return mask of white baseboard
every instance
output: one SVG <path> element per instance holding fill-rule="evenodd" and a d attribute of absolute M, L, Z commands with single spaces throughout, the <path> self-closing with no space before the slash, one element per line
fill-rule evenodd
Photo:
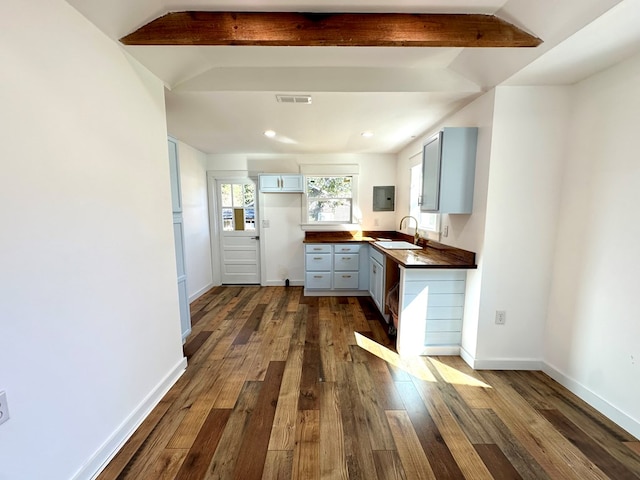
<path fill-rule="evenodd" d="M 285 281 L 283 280 L 268 280 L 263 283 L 262 286 L 285 286 Z M 290 286 L 301 286 L 305 285 L 303 280 L 296 281 L 298 280 L 290 280 Z"/>
<path fill-rule="evenodd" d="M 147 396 L 134 410 L 128 417 L 113 433 L 73 477 L 72 480 L 80 480 L 95 479 L 113 458 L 153 409 L 176 382 L 184 372 L 187 366 L 187 360 L 183 357 L 165 377 Z"/>
<path fill-rule="evenodd" d="M 470 366 L 476 370 L 542 370 L 543 360 L 535 359 L 517 359 L 509 358 L 487 359 L 481 359 L 475 358 L 464 349 L 460 347 L 460 357 Z"/>
<path fill-rule="evenodd" d="M 593 407 L 615 423 L 637 438 L 640 438 L 640 421 L 631 417 L 583 385 L 547 363 L 542 363 L 542 371 Z"/>
<path fill-rule="evenodd" d="M 208 291 L 215 286 L 213 282 L 212 282 L 199 290 L 190 296 L 188 301 L 191 303 L 197 299 Z"/>

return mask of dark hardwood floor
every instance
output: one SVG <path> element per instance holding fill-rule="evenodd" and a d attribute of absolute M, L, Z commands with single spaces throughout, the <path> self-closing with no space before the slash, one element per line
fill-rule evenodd
<path fill-rule="evenodd" d="M 189 364 L 187 370 L 98 478 L 127 479 L 334 479 L 640 479 L 640 442 L 541 372 L 474 371 L 458 357 L 398 358 L 370 299 L 346 297 L 303 297 L 301 287 L 216 287 L 192 304 L 193 332 L 184 348 Z"/>

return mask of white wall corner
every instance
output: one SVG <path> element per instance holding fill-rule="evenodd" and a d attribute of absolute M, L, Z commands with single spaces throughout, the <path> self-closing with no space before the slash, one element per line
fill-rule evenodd
<path fill-rule="evenodd" d="M 207 292 L 212 288 L 216 286 L 216 285 L 212 282 L 200 289 L 192 295 L 189 298 L 189 303 L 191 303 L 196 300 Z"/>
<path fill-rule="evenodd" d="M 108 464 L 161 400 L 164 396 L 177 381 L 185 371 L 187 366 L 187 360 L 184 356 L 165 377 L 130 414 L 125 420 L 109 437 L 101 446 L 72 478 L 72 480 L 78 480 L 95 479 Z"/>
<path fill-rule="evenodd" d="M 548 363 L 542 362 L 542 371 L 554 380 L 576 395 L 636 438 L 640 438 L 640 420 L 633 418 L 604 399 L 582 384 L 567 375 Z"/>

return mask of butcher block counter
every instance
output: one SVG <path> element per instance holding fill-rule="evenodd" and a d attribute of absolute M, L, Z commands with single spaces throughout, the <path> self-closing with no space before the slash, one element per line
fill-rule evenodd
<path fill-rule="evenodd" d="M 364 242 L 381 252 L 391 260 L 406 268 L 468 269 L 476 269 L 475 253 L 429 240 L 424 244 L 422 250 L 410 250 L 384 249 L 374 243 L 380 239 L 401 240 L 413 243 L 413 237 L 394 231 L 361 231 L 356 232 L 306 232 L 304 243 L 321 244 L 332 244 L 358 242 Z"/>

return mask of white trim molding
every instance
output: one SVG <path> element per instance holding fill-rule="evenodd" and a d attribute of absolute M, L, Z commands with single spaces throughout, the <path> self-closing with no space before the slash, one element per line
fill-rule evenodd
<path fill-rule="evenodd" d="M 476 370 L 531 370 L 538 371 L 542 370 L 543 363 L 541 359 L 504 358 L 499 358 L 481 359 L 475 358 L 463 348 L 460 348 L 460 356 L 469 366 Z"/>
<path fill-rule="evenodd" d="M 113 458 L 161 400 L 169 390 L 177 381 L 184 372 L 187 366 L 187 360 L 184 356 L 167 374 L 147 396 L 131 413 L 84 465 L 72 478 L 72 480 L 78 480 L 95 479 Z"/>
<path fill-rule="evenodd" d="M 547 363 L 543 363 L 542 367 L 542 371 L 557 382 L 572 392 L 615 423 L 637 438 L 640 438 L 640 421 L 631 417 L 604 399 L 582 384 Z"/>

